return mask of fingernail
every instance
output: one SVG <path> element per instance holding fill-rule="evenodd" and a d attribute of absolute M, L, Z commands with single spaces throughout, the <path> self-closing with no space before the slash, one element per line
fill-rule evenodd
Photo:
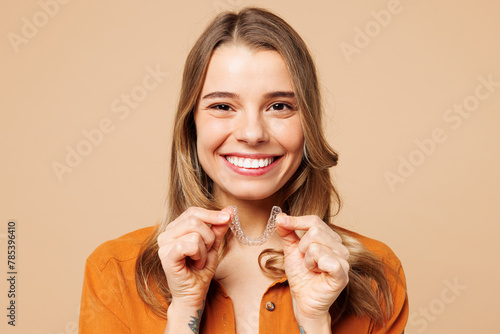
<path fill-rule="evenodd" d="M 219 221 L 222 222 L 227 222 L 229 220 L 230 216 L 227 212 L 220 212 L 218 216 Z"/>

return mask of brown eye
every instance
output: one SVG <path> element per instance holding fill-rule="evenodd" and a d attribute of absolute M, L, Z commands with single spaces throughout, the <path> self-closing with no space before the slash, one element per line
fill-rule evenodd
<path fill-rule="evenodd" d="M 224 111 L 230 111 L 231 109 L 231 107 L 229 105 L 225 104 L 218 104 L 211 106 L 210 109 L 214 109 Z"/>
<path fill-rule="evenodd" d="M 270 108 L 271 110 L 278 111 L 286 111 L 293 110 L 292 106 L 288 104 L 284 103 L 274 103 Z"/>

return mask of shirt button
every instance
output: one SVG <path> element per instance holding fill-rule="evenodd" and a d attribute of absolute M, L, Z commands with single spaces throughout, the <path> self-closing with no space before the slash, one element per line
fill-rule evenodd
<path fill-rule="evenodd" d="M 275 304 L 272 302 L 267 302 L 266 305 L 266 309 L 269 311 L 274 311 L 275 309 Z"/>

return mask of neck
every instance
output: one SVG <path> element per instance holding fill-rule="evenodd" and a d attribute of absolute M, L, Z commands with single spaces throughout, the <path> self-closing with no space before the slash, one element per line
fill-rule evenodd
<path fill-rule="evenodd" d="M 271 212 L 271 210 L 274 205 L 278 205 L 279 201 L 277 196 L 272 196 L 268 198 L 260 200 L 243 200 L 232 198 L 227 198 L 225 197 L 220 201 L 221 207 L 226 207 L 230 205 L 236 205 L 240 222 L 242 229 L 246 236 L 253 238 L 256 238 L 260 236 L 264 230 L 268 222 Z"/>

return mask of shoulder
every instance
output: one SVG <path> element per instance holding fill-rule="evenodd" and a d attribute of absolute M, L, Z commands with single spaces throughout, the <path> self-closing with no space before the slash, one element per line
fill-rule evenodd
<path fill-rule="evenodd" d="M 156 226 L 151 226 L 139 229 L 103 243 L 94 250 L 86 261 L 99 271 L 103 271 L 111 262 L 116 263 L 124 263 L 131 262 L 135 263 L 141 249 L 142 245 L 156 230 Z"/>
<path fill-rule="evenodd" d="M 394 270 L 398 271 L 401 267 L 401 263 L 399 259 L 393 251 L 388 245 L 381 241 L 371 238 L 365 236 L 338 226 L 335 226 L 335 229 L 340 231 L 352 237 L 360 242 L 366 248 L 374 254 L 383 262 L 391 266 Z"/>
<path fill-rule="evenodd" d="M 80 309 L 80 333 L 153 333 L 163 331 L 165 324 L 162 320 L 155 317 L 141 298 L 137 289 L 135 269 L 137 259 L 143 244 L 156 230 L 155 226 L 140 229 L 103 243 L 94 250 L 86 261 Z"/>
<path fill-rule="evenodd" d="M 388 310 L 388 318 L 386 319 L 385 326 L 376 324 L 368 318 L 346 317 L 343 322 L 338 324 L 338 330 L 333 333 L 361 332 L 360 328 L 370 327 L 369 333 L 403 333 L 406 325 L 409 313 L 409 307 L 406 280 L 402 264 L 399 259 L 390 247 L 382 242 L 349 230 L 335 226 L 335 230 L 343 234 L 351 237 L 361 243 L 366 249 L 374 254 L 384 265 L 385 277 L 390 288 L 391 310 Z M 385 310 L 385 306 L 381 303 L 381 307 Z"/>

